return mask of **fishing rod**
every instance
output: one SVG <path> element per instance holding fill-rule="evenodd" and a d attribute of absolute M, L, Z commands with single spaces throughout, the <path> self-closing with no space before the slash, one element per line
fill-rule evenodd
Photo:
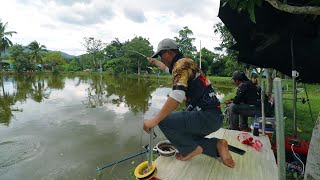
<path fill-rule="evenodd" d="M 136 154 L 123 159 L 110 164 L 102 167 L 97 167 L 96 170 L 99 171 L 112 166 L 122 162 L 133 158 L 139 156 L 148 152 L 148 149 L 147 149 L 144 151 Z"/>
<path fill-rule="evenodd" d="M 124 49 L 120 49 L 120 51 L 128 51 L 133 52 L 142 56 L 146 58 L 149 58 L 147 56 L 137 51 Z"/>
<path fill-rule="evenodd" d="M 140 55 L 146 58 L 147 59 L 149 58 L 145 55 L 137 51 L 131 50 L 121 49 L 120 47 L 120 51 L 127 51 L 135 53 Z M 147 67 L 150 69 L 154 72 L 154 69 L 151 67 Z"/>
<path fill-rule="evenodd" d="M 143 147 L 147 150 L 141 152 L 125 158 L 112 163 L 102 167 L 97 167 L 96 170 L 99 171 L 112 166 L 125 161 L 133 158 L 139 156 L 148 152 L 150 148 L 149 145 L 150 143 L 146 145 Z M 153 130 L 153 141 L 157 136 L 156 134 Z M 152 144 L 151 145 L 152 147 Z"/>

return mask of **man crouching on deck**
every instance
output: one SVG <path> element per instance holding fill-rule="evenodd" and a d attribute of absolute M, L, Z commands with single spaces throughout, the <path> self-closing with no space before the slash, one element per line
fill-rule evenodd
<path fill-rule="evenodd" d="M 210 82 L 198 68 L 196 64 L 190 59 L 183 56 L 174 40 L 170 39 L 165 39 L 160 41 L 156 52 L 152 57 L 148 59 L 150 63 L 157 65 L 162 69 L 172 74 L 173 80 L 173 89 L 164 105 L 158 114 L 154 118 L 144 121 L 144 129 L 147 133 L 152 128 L 158 125 L 161 130 L 169 141 L 176 147 L 179 152 L 176 156 L 177 159 L 184 161 L 188 160 L 197 155 L 202 153 L 213 157 L 218 157 L 220 156 L 224 164 L 232 168 L 236 165 L 228 149 L 228 144 L 226 140 L 214 138 L 205 138 L 207 135 L 220 129 L 223 120 L 223 116 L 220 107 L 220 103 L 215 94 Z M 187 107 L 186 111 L 178 112 L 173 112 L 185 98 Z M 163 62 L 153 59 L 159 56 Z"/>

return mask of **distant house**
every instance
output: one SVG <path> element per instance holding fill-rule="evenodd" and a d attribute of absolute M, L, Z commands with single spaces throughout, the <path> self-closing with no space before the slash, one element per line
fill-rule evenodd
<path fill-rule="evenodd" d="M 2 60 L 1 63 L 4 64 L 9 64 L 13 61 L 9 60 Z"/>
<path fill-rule="evenodd" d="M 13 66 L 11 65 L 10 67 L 10 64 L 12 64 L 12 61 L 10 60 L 1 60 L 0 66 L 1 70 L 2 68 L 5 69 L 11 69 L 9 68 Z"/>

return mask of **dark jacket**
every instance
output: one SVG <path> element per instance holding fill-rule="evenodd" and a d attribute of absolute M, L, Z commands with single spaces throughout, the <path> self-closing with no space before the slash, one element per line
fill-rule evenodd
<path fill-rule="evenodd" d="M 236 104 L 244 103 L 246 104 L 258 106 L 261 106 L 261 89 L 251 81 L 249 79 L 248 81 L 244 81 L 239 85 L 237 90 L 236 95 L 233 100 L 233 103 Z"/>

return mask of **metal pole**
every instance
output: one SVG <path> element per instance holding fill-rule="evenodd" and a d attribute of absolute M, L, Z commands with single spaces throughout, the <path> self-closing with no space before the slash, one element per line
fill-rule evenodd
<path fill-rule="evenodd" d="M 102 73 L 102 67 L 101 58 L 100 61 L 100 73 Z"/>
<path fill-rule="evenodd" d="M 277 154 L 278 174 L 278 179 L 281 180 L 286 180 L 286 173 L 285 154 L 285 149 L 284 130 L 284 122 L 283 109 L 282 92 L 281 79 L 279 78 L 275 78 L 273 82 L 274 87 L 275 99 L 275 105 L 276 125 L 276 134 L 277 150 Z"/>
<path fill-rule="evenodd" d="M 292 71 L 293 87 L 293 129 L 295 139 L 297 136 L 297 125 L 296 121 L 297 113 L 296 115 L 297 111 L 297 107 L 296 109 L 297 103 L 297 96 L 296 81 L 296 77 L 298 77 L 298 72 L 295 70 Z"/>
<path fill-rule="evenodd" d="M 200 70 L 201 68 L 201 39 L 200 41 Z"/>
<path fill-rule="evenodd" d="M 263 80 L 261 83 L 261 107 L 262 123 L 262 135 L 265 136 L 265 102 L 264 104 L 265 100 L 265 83 Z"/>
<path fill-rule="evenodd" d="M 150 131 L 149 136 L 150 134 L 149 145 L 149 151 L 148 155 L 149 153 L 148 162 L 148 170 L 151 170 L 152 169 L 153 153 L 153 140 L 154 132 L 154 128 L 151 128 Z"/>

